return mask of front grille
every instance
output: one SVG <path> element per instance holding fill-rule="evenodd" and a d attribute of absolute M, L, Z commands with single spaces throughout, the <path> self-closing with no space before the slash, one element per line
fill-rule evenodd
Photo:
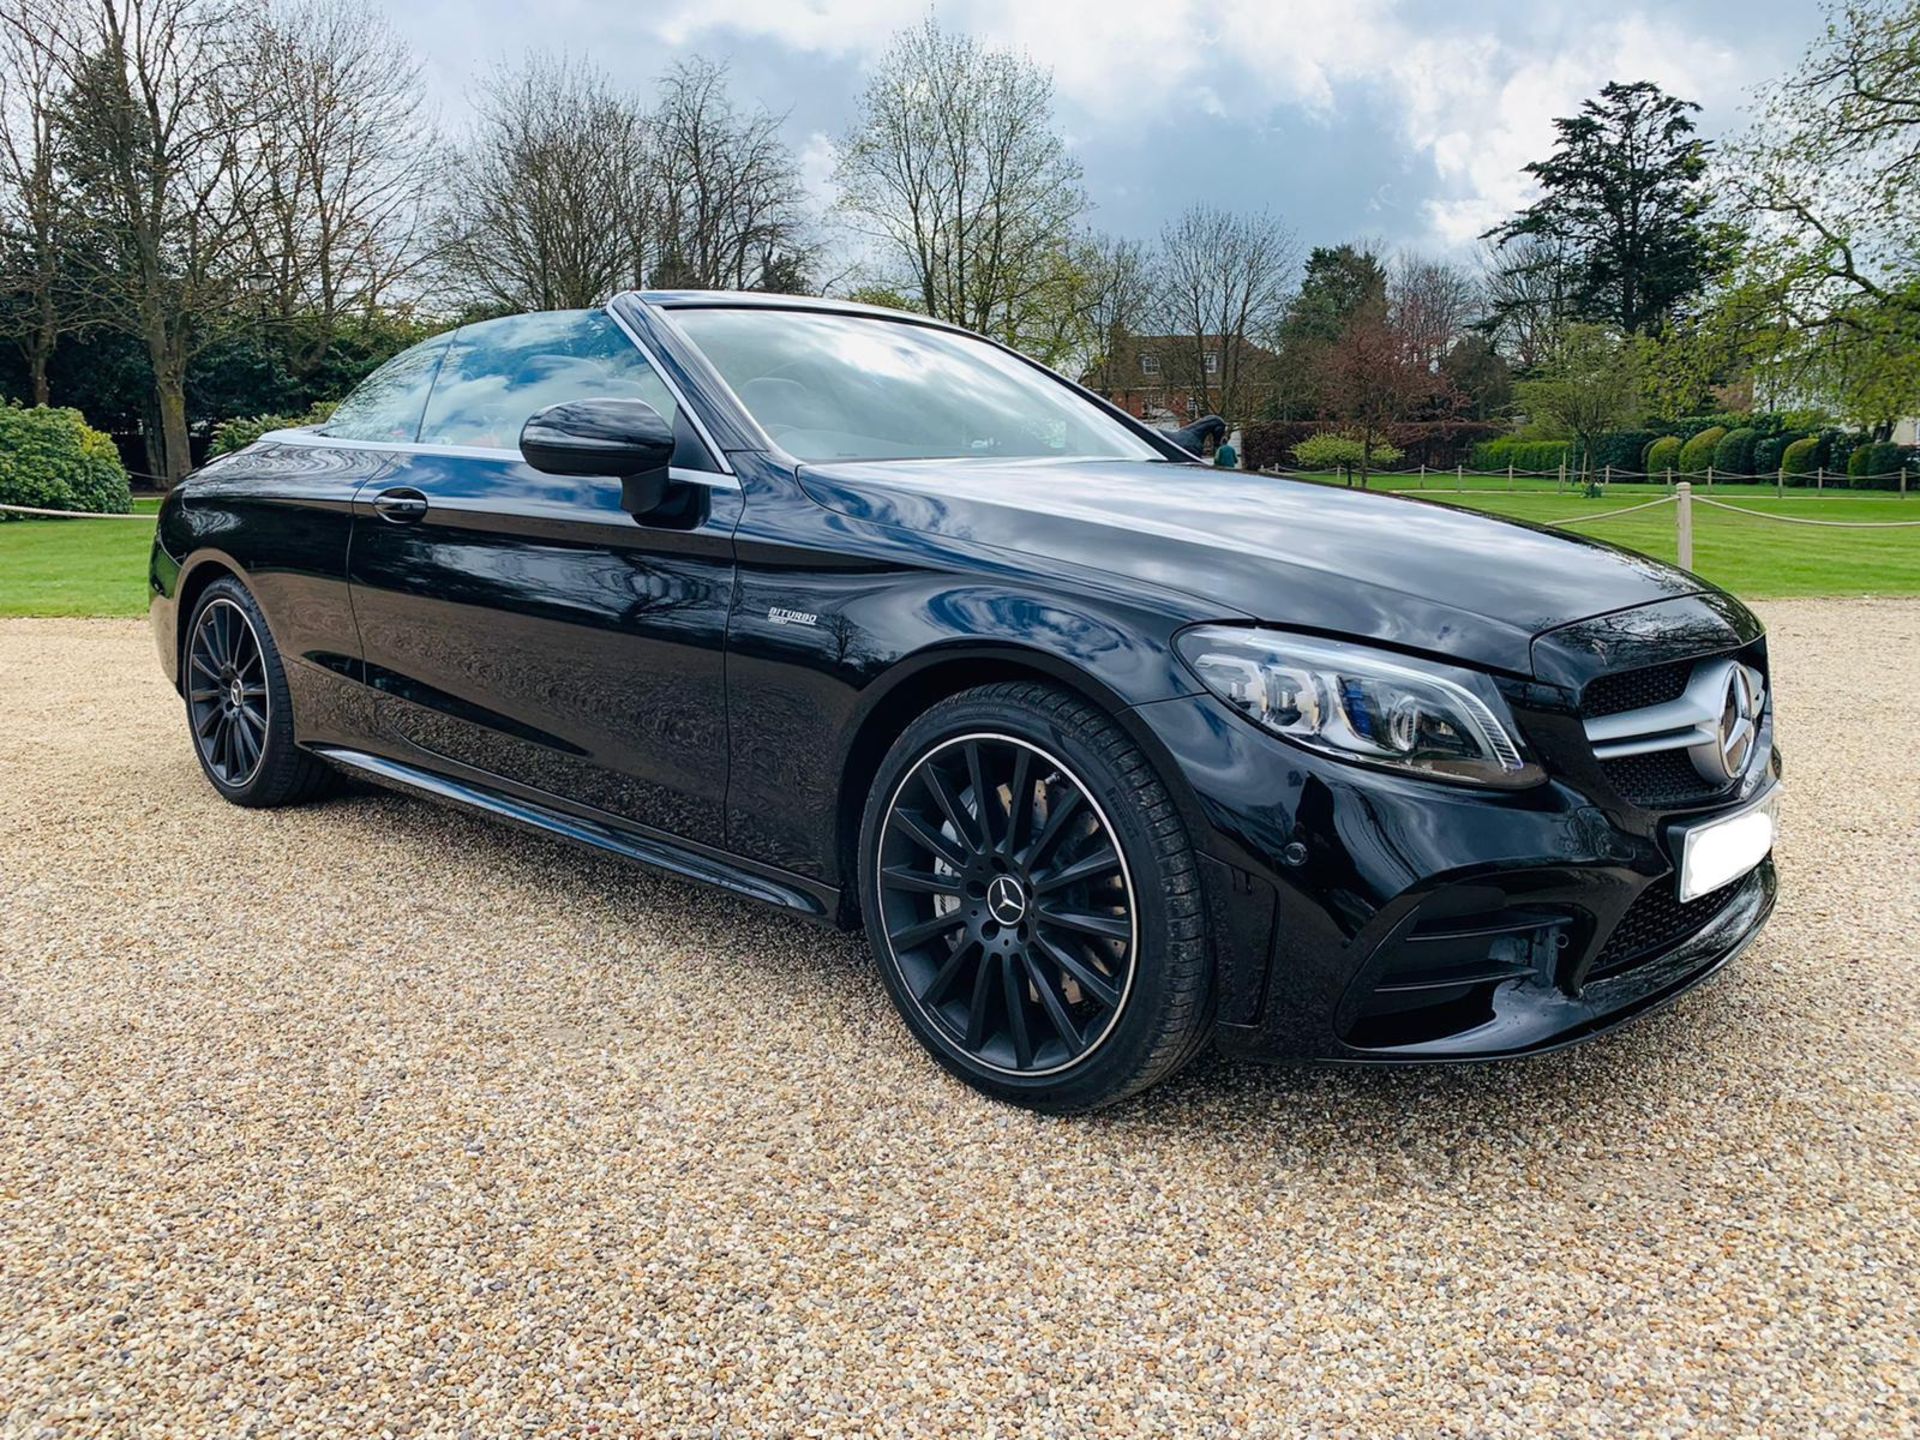
<path fill-rule="evenodd" d="M 1671 702 L 1683 695 L 1696 662 L 1692 658 L 1662 665 L 1598 676 L 1587 684 L 1581 695 L 1581 711 L 1588 718 L 1597 718 Z"/>
<path fill-rule="evenodd" d="M 1662 750 L 1602 761 L 1602 767 L 1609 783 L 1625 800 L 1644 809 L 1660 809 L 1708 801 L 1725 792 L 1731 786 L 1706 780 L 1700 775 L 1685 750 Z"/>
<path fill-rule="evenodd" d="M 1685 903 L 1679 900 L 1675 878 L 1669 877 L 1646 887 L 1620 919 L 1585 977 L 1591 982 L 1620 972 L 1660 952 L 1667 951 L 1705 928 L 1727 905 L 1743 883 L 1743 878 Z"/>

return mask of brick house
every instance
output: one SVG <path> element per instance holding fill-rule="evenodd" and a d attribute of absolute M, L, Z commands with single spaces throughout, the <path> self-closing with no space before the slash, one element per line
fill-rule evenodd
<path fill-rule="evenodd" d="M 1178 426 L 1224 409 L 1219 385 L 1224 347 L 1220 336 L 1207 336 L 1202 367 L 1196 371 L 1196 349 L 1191 336 L 1159 335 L 1122 335 L 1115 340 L 1110 356 L 1084 374 L 1081 382 L 1149 424 Z M 1240 344 L 1242 409 L 1255 414 L 1274 388 L 1279 358 L 1272 350 L 1244 340 Z"/>

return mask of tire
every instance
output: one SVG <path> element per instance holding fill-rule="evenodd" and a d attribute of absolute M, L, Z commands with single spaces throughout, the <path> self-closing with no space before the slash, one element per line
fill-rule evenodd
<path fill-rule="evenodd" d="M 229 802 L 254 809 L 294 804 L 320 793 L 329 779 L 329 768 L 296 745 L 293 707 L 281 659 L 258 603 L 238 580 L 222 576 L 207 587 L 195 607 L 183 649 L 182 681 L 190 738 L 204 775 Z"/>
<path fill-rule="evenodd" d="M 1211 1035 L 1213 980 L 1197 864 L 1182 817 L 1145 755 L 1110 718 L 1078 697 L 1042 683 L 1018 681 L 984 686 L 939 702 L 907 727 L 882 762 L 862 817 L 859 874 L 865 928 L 891 999 L 916 1038 L 951 1073 L 992 1097 L 1051 1113 L 1083 1112 L 1114 1103 L 1173 1074 L 1196 1055 Z M 984 834 L 976 796 L 987 800 Z"/>

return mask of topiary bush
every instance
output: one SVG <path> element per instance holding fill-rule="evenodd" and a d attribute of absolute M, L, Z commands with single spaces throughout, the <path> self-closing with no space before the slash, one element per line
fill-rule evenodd
<path fill-rule="evenodd" d="M 1654 440 L 1645 450 L 1641 466 L 1649 476 L 1664 478 L 1666 471 L 1678 469 L 1684 442 L 1678 435 L 1668 435 Z"/>
<path fill-rule="evenodd" d="M 250 417 L 237 417 L 220 422 L 215 428 L 210 449 L 211 455 L 220 455 L 244 449 L 271 431 L 323 423 L 337 406 L 337 402 L 318 402 L 303 416 L 265 415 Z"/>
<path fill-rule="evenodd" d="M 1687 476 L 1703 475 L 1713 463 L 1719 442 L 1728 433 L 1723 427 L 1711 426 L 1698 432 L 1683 445 L 1677 468 Z"/>
<path fill-rule="evenodd" d="M 90 427 L 77 409 L 0 405 L 0 503 L 58 510 L 128 513 L 132 508 L 128 474 L 110 437 Z M 1 510 L 0 519 L 22 518 Z"/>
<path fill-rule="evenodd" d="M 1808 436 L 1788 444 L 1782 455 L 1781 464 L 1786 472 L 1788 485 L 1802 486 L 1811 484 L 1821 459 L 1824 443 L 1819 436 Z"/>
<path fill-rule="evenodd" d="M 1510 465 L 1517 471 L 1556 472 L 1563 461 L 1573 465 L 1572 441 L 1532 441 L 1509 437 L 1474 445 L 1467 468 L 1477 471 L 1502 472 Z"/>
<path fill-rule="evenodd" d="M 1751 427 L 1742 427 L 1728 431 L 1715 446 L 1712 462 L 1716 471 L 1729 477 L 1749 478 L 1754 472 L 1754 451 L 1760 435 Z"/>
<path fill-rule="evenodd" d="M 1849 458 L 1848 473 L 1850 487 L 1859 489 L 1896 490 L 1899 485 L 1899 473 L 1903 465 L 1909 463 L 1909 453 L 1905 447 L 1889 442 L 1870 442 L 1856 447 Z"/>

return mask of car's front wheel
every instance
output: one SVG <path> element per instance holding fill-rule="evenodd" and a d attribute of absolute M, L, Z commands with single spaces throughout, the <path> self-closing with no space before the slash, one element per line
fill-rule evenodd
<path fill-rule="evenodd" d="M 208 586 L 195 605 L 184 649 L 182 684 L 191 734 L 202 770 L 218 791 L 232 803 L 259 808 L 294 803 L 321 790 L 329 774 L 325 765 L 296 746 L 292 703 L 281 659 L 258 603 L 240 581 L 224 576 Z"/>
<path fill-rule="evenodd" d="M 1182 818 L 1148 760 L 1111 719 L 1075 696 L 1039 683 L 1007 682 L 969 691 L 937 704 L 905 730 L 879 768 L 862 828 L 861 881 L 866 927 L 892 1000 L 919 1039 L 947 1069 L 988 1094 L 1046 1111 L 1078 1111 L 1108 1104 L 1170 1075 L 1194 1055 L 1210 1033 L 1211 981 L 1197 868 Z"/>

